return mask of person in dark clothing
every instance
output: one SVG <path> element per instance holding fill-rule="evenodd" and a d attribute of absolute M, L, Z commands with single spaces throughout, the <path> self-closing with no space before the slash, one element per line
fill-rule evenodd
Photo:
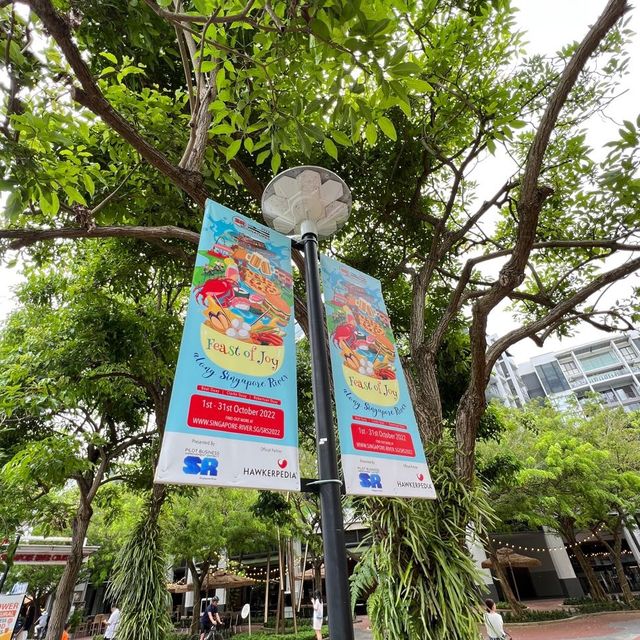
<path fill-rule="evenodd" d="M 205 610 L 201 618 L 201 631 L 200 640 L 204 640 L 205 635 L 215 626 L 222 625 L 222 621 L 219 615 L 218 606 L 219 598 L 215 596 Z"/>

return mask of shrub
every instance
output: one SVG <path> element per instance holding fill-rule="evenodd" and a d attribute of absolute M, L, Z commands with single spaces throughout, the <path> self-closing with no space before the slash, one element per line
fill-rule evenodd
<path fill-rule="evenodd" d="M 595 602 L 591 601 L 580 605 L 576 609 L 581 613 L 596 613 L 610 611 L 614 611 L 635 610 L 640 609 L 640 600 L 636 599 L 631 606 L 621 601 Z"/>
<path fill-rule="evenodd" d="M 573 616 L 573 612 L 565 610 L 535 611 L 537 610 L 525 610 L 516 615 L 511 612 L 507 612 L 503 613 L 504 622 L 522 623 L 564 619 Z"/>
<path fill-rule="evenodd" d="M 292 633 L 278 634 L 261 632 L 263 631 L 254 632 L 249 636 L 248 632 L 239 634 L 233 636 L 233 640 L 311 640 L 315 640 L 315 634 L 311 628 L 297 632 L 296 634 Z M 325 638 L 328 634 L 328 630 L 327 627 L 323 627 L 323 635 Z"/>

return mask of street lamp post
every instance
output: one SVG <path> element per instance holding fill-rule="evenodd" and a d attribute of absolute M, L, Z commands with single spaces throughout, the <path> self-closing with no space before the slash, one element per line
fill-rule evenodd
<path fill-rule="evenodd" d="M 298 167 L 279 174 L 267 185 L 262 198 L 262 208 L 266 223 L 280 232 L 301 237 L 304 253 L 312 371 L 312 378 L 319 478 L 314 484 L 318 487 L 320 499 L 326 586 L 330 637 L 334 640 L 354 640 L 348 580 L 348 569 L 340 494 L 341 482 L 338 475 L 337 452 L 333 425 L 330 389 L 330 375 L 318 262 L 318 237 L 328 237 L 347 221 L 351 206 L 351 194 L 345 183 L 334 173 L 319 167 Z"/>

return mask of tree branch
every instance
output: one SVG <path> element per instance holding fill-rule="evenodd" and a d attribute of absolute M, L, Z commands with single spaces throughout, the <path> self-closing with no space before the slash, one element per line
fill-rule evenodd
<path fill-rule="evenodd" d="M 189 23 L 204 24 L 210 19 L 206 16 L 181 13 L 176 13 L 166 10 L 161 7 L 153 0 L 145 0 L 146 4 L 159 16 L 173 21 L 177 20 L 181 22 Z M 210 24 L 229 24 L 236 22 L 248 21 L 247 17 L 250 10 L 255 3 L 255 0 L 249 0 L 241 12 L 235 14 L 212 18 Z"/>
<path fill-rule="evenodd" d="M 57 43 L 75 74 L 82 88 L 74 87 L 72 95 L 77 102 L 91 111 L 99 117 L 139 152 L 143 159 L 156 168 L 176 186 L 187 193 L 199 206 L 203 207 L 207 197 L 207 192 L 203 184 L 202 176 L 196 172 L 191 172 L 174 165 L 157 149 L 141 136 L 134 126 L 123 118 L 104 97 L 73 39 L 68 23 L 55 9 L 49 0 L 28 0 L 27 3 L 42 22 L 45 28 Z"/>
<path fill-rule="evenodd" d="M 640 268 L 640 257 L 621 266 L 604 273 L 597 277 L 589 284 L 582 288 L 571 297 L 555 306 L 549 313 L 542 318 L 508 333 L 492 344 L 487 353 L 487 368 L 491 369 L 501 354 L 512 345 L 545 329 L 568 314 L 579 304 L 585 301 L 592 295 L 608 284 L 623 279 Z"/>
<path fill-rule="evenodd" d="M 0 229 L 0 239 L 13 239 L 8 248 L 15 250 L 23 248 L 44 240 L 59 238 L 64 239 L 88 238 L 126 237 L 151 241 L 161 239 L 177 239 L 184 240 L 197 245 L 199 241 L 199 234 L 189 230 L 174 226 L 145 227 L 141 226 L 104 226 L 106 227 L 82 228 L 66 228 L 41 230 L 37 229 Z"/>

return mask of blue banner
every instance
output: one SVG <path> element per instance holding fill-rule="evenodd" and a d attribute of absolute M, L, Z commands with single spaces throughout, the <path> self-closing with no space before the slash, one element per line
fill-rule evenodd
<path fill-rule="evenodd" d="M 321 264 L 342 460 L 347 494 L 429 498 L 436 497 L 386 308 L 378 280 L 322 255 Z"/>
<path fill-rule="evenodd" d="M 160 458 L 154 480 L 161 483 L 229 486 L 281 490 L 299 490 L 296 377 L 296 367 L 290 239 L 275 231 L 212 201 L 207 201 L 180 351 Z"/>

